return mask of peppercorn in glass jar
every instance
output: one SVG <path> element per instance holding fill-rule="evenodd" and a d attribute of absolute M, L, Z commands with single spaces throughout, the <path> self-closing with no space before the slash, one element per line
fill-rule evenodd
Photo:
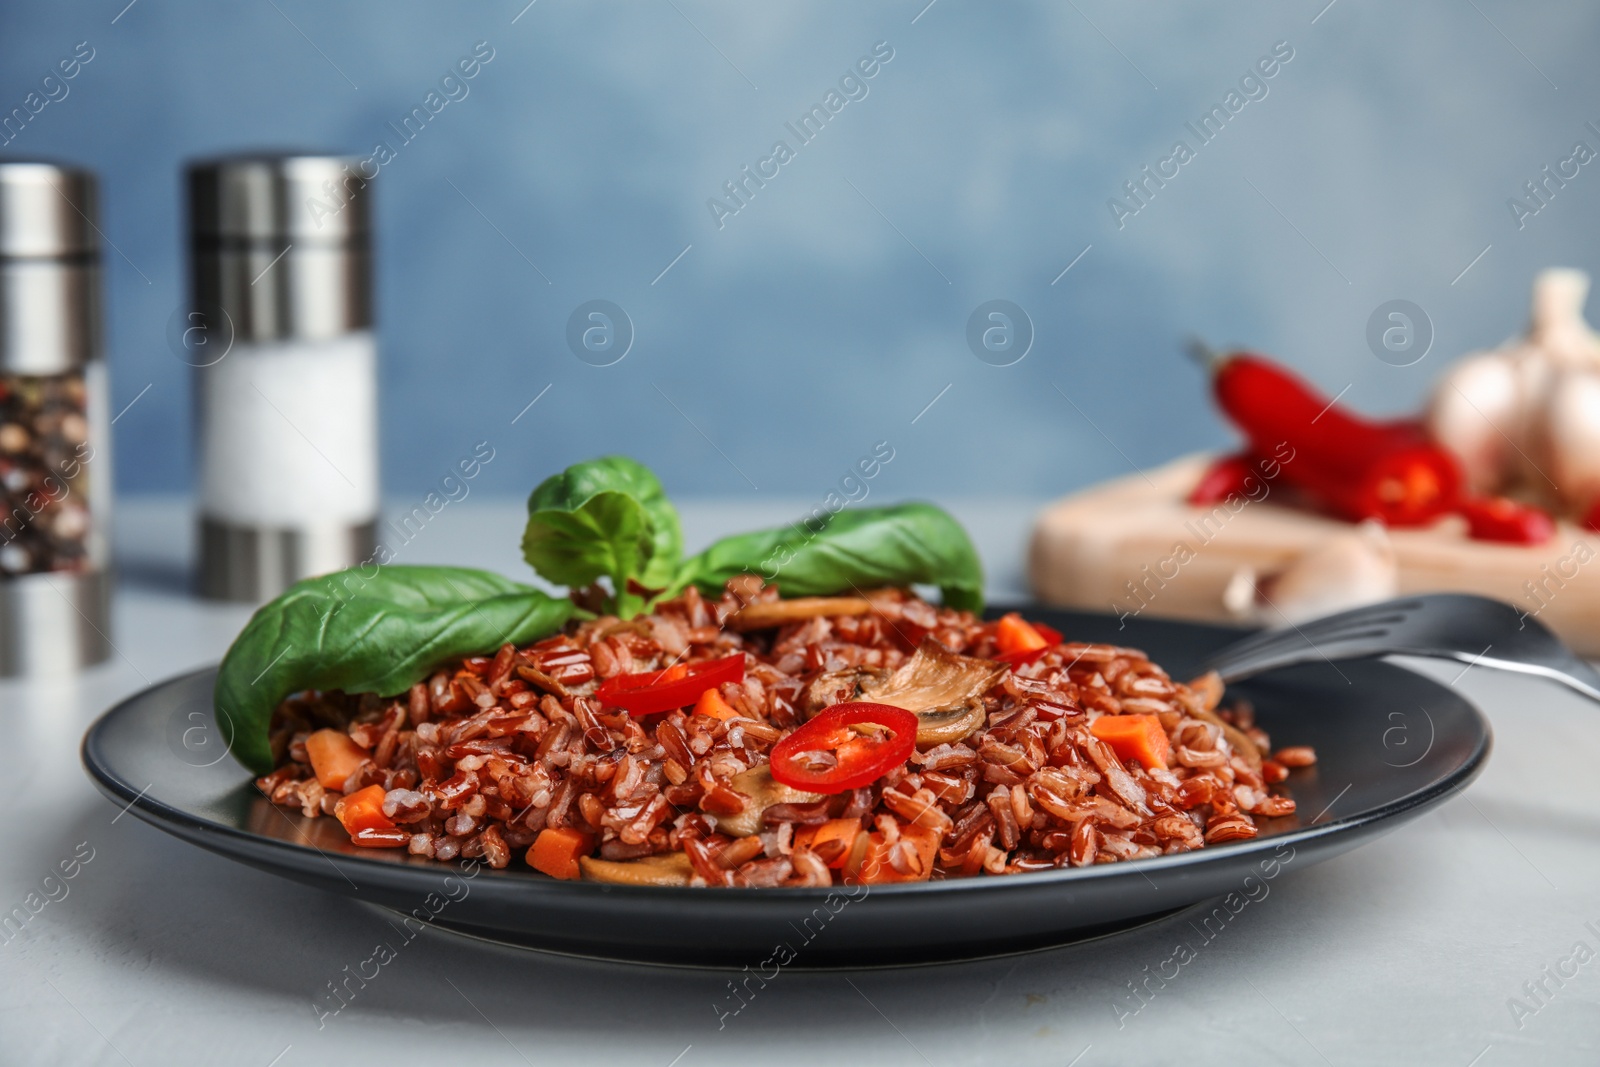
<path fill-rule="evenodd" d="M 105 659 L 110 652 L 106 528 L 110 486 L 106 382 L 101 348 L 99 270 L 94 177 L 86 171 L 50 163 L 0 162 L 0 676 L 63 673 Z"/>
<path fill-rule="evenodd" d="M 92 566 L 87 463 L 92 457 L 88 428 L 89 392 L 83 373 L 70 373 L 53 376 L 8 376 L 0 379 L 0 510 L 7 518 L 0 526 L 0 574 L 7 578 L 46 571 L 80 573 Z"/>

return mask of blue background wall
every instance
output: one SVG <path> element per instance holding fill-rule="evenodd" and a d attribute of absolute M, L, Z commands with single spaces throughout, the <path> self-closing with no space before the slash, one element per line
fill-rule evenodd
<path fill-rule="evenodd" d="M 56 61 L 86 39 L 96 58 L 3 152 L 64 157 L 96 167 L 104 180 L 112 367 L 118 409 L 150 387 L 116 424 L 120 485 L 131 491 L 186 487 L 190 457 L 187 369 L 167 350 L 166 325 L 184 292 L 178 172 L 185 157 L 256 145 L 313 145 L 367 152 L 480 40 L 494 59 L 379 176 L 384 477 L 391 492 L 419 492 L 482 438 L 498 449 L 481 489 L 520 494 L 557 466 L 600 451 L 628 451 L 655 465 L 673 492 L 821 494 L 878 439 L 897 453 L 881 484 L 886 494 L 1052 493 L 1228 439 L 1177 343 L 1190 332 L 1275 353 L 1355 404 L 1387 413 L 1413 406 L 1446 360 L 1519 328 L 1533 271 L 1551 263 L 1595 268 L 1600 165 L 1590 165 L 1520 230 L 1505 201 L 1581 138 L 1600 149 L 1584 122 L 1600 119 L 1599 11 L 1594 4 L 1308 2 L 979 4 L 974 0 L 738 5 L 666 0 L 625 4 L 382 2 L 106 0 L 0 7 L 0 111 L 16 107 Z M 775 141 L 880 40 L 895 58 L 721 230 L 706 202 Z M 1295 57 L 1120 230 L 1106 201 L 1180 139 L 1200 144 L 1187 129 L 1280 40 Z M 968 314 L 988 298 L 1012 299 L 1031 315 L 1038 339 L 1024 361 L 1003 369 L 979 362 L 964 341 Z M 601 369 L 578 361 L 564 343 L 568 314 L 589 298 L 611 299 L 629 312 L 638 337 L 625 360 Z M 1377 360 L 1364 339 L 1372 309 L 1396 296 L 1420 303 L 1438 333 L 1427 359 L 1404 369 Z"/>

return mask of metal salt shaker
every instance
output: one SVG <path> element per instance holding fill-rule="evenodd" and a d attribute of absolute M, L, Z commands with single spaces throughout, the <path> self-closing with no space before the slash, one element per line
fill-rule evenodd
<path fill-rule="evenodd" d="M 373 330 L 369 182 L 360 177 L 357 158 L 332 156 L 256 154 L 200 161 L 188 169 L 192 297 L 183 347 L 195 369 L 201 593 L 211 598 L 249 602 L 272 598 L 301 578 L 368 562 L 375 550 L 379 495 L 377 448 L 376 348 Z"/>

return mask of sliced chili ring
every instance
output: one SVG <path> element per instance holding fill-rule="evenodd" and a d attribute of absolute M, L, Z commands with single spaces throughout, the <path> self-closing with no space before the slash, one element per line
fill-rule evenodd
<path fill-rule="evenodd" d="M 773 746 L 770 756 L 772 778 L 782 784 L 810 792 L 836 794 L 869 785 L 905 763 L 914 751 L 918 722 L 916 715 L 898 707 L 868 702 L 850 702 L 831 705 Z M 878 727 L 863 731 L 861 726 Z"/>
<path fill-rule="evenodd" d="M 635 716 L 642 716 L 675 710 L 695 703 L 706 690 L 718 688 L 723 684 L 742 682 L 745 672 L 745 657 L 742 652 L 721 659 L 675 665 L 665 670 L 613 676 L 599 686 L 594 694 L 605 704 L 621 708 Z"/>

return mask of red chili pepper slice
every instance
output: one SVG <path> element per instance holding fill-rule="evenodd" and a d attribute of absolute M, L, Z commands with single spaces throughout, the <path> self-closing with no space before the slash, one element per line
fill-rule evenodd
<path fill-rule="evenodd" d="M 888 705 L 865 702 L 849 702 L 830 706 L 773 746 L 770 756 L 772 778 L 795 789 L 834 795 L 868 785 L 905 763 L 914 751 L 918 720 L 912 712 Z M 864 731 L 853 728 L 867 723 L 880 729 Z"/>
<path fill-rule="evenodd" d="M 1248 438 L 1253 455 L 1278 458 L 1286 481 L 1308 492 L 1337 515 L 1355 521 L 1373 518 L 1392 526 L 1424 525 L 1456 509 L 1460 495 L 1461 475 L 1453 456 L 1429 442 L 1414 423 L 1372 421 L 1360 418 L 1326 399 L 1298 378 L 1263 357 L 1236 352 L 1213 362 L 1213 388 L 1220 407 Z M 1293 449 L 1286 457 L 1279 450 Z"/>
<path fill-rule="evenodd" d="M 1473 539 L 1525 545 L 1545 544 L 1555 533 L 1555 524 L 1549 514 L 1538 508 L 1501 497 L 1468 499 L 1461 504 L 1461 513 L 1467 519 L 1470 535 Z"/>
<path fill-rule="evenodd" d="M 706 690 L 720 687 L 723 683 L 743 681 L 745 671 L 745 657 L 743 652 L 719 659 L 673 666 L 665 670 L 613 676 L 599 686 L 595 694 L 603 703 L 624 709 L 634 716 L 642 716 L 675 710 L 695 703 Z"/>

